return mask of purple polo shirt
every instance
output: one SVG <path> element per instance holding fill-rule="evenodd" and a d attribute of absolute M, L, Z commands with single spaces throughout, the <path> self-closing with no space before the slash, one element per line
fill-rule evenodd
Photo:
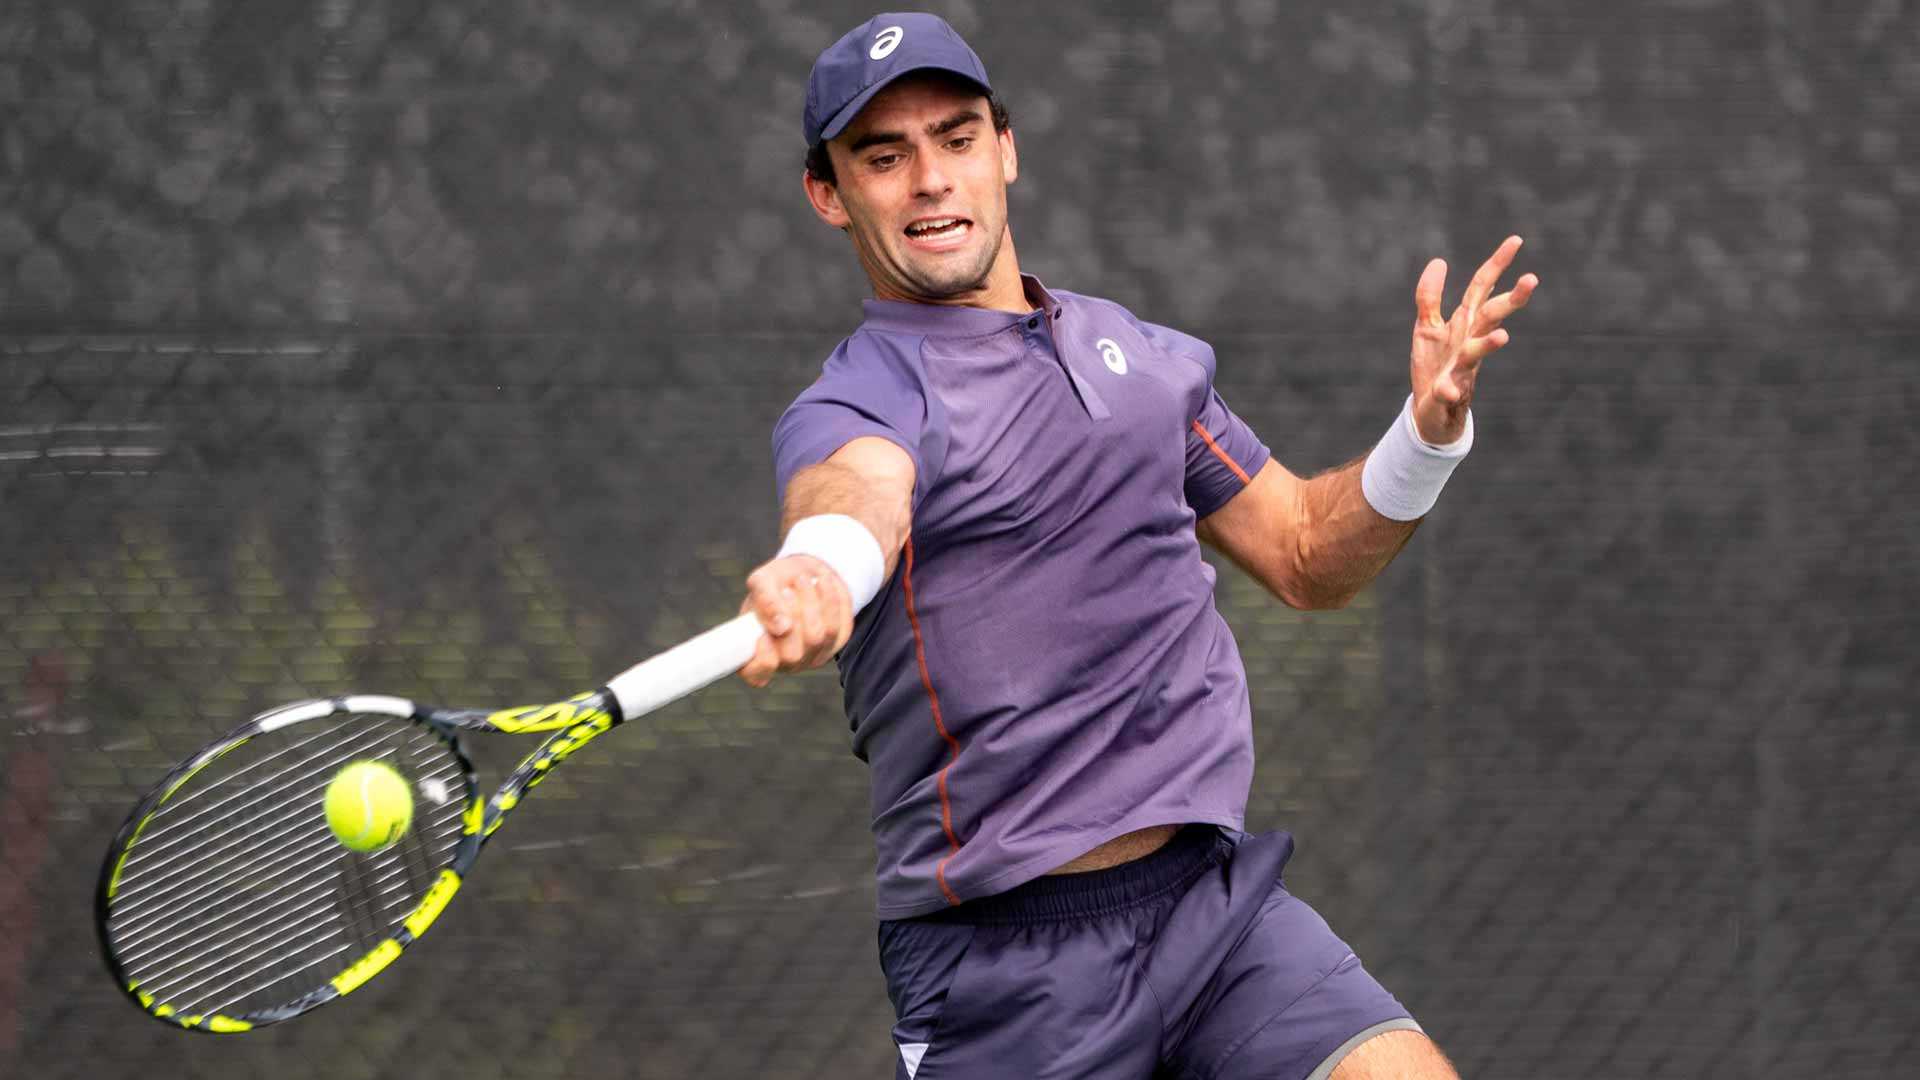
<path fill-rule="evenodd" d="M 1193 524 L 1225 504 L 1267 460 L 1269 451 L 1213 390 L 1214 351 L 1201 340 L 1139 319 L 1112 301 L 1048 290 L 1025 277 L 1031 314 L 868 300 L 864 324 L 841 344 L 777 424 L 772 443 L 781 498 L 791 477 L 859 436 L 880 436 L 904 448 L 917 466 L 910 539 L 892 579 L 858 617 L 851 640 L 838 657 L 855 754 L 870 764 L 880 918 L 910 917 L 1017 886 L 1116 836 L 1152 825 L 1201 821 L 1241 828 L 1253 767 L 1249 699 L 1235 640 L 1213 605 L 1214 572 L 1202 559 Z"/>

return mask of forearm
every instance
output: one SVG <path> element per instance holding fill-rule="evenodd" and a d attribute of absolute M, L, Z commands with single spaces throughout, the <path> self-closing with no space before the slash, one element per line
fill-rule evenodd
<path fill-rule="evenodd" d="M 885 574 L 891 576 L 910 527 L 913 474 L 911 461 L 895 447 L 883 443 L 879 446 L 851 445 L 828 460 L 797 472 L 788 484 L 782 511 L 781 533 L 783 537 L 803 518 L 826 514 L 843 514 L 859 522 L 875 537 L 885 558 Z"/>
<path fill-rule="evenodd" d="M 1396 521 L 1380 515 L 1367 500 L 1361 485 L 1364 457 L 1306 480 L 1300 486 L 1297 519 L 1301 524 L 1295 535 L 1295 603 L 1307 608 L 1336 608 L 1345 606 L 1392 561 L 1410 540 L 1420 520 Z"/>
<path fill-rule="evenodd" d="M 905 450 L 883 439 L 868 437 L 850 441 L 826 461 L 797 471 L 787 483 L 782 509 L 782 551 L 749 575 L 742 610 L 756 611 L 766 632 L 740 676 L 752 686 L 764 686 L 778 671 L 796 671 L 821 665 L 849 641 L 856 612 L 875 597 L 892 573 L 909 529 L 915 466 Z M 815 519 L 802 529 L 795 526 L 808 519 Z"/>
<path fill-rule="evenodd" d="M 1450 442 L 1440 446 L 1430 443 L 1418 432 L 1411 395 L 1399 416 L 1366 457 L 1300 485 L 1295 521 L 1298 570 L 1318 606 L 1343 606 L 1391 561 L 1434 505 L 1451 474 L 1474 444 L 1471 415 L 1464 412 Z"/>
<path fill-rule="evenodd" d="M 1271 458 L 1236 497 L 1197 524 L 1200 539 L 1218 547 L 1289 606 L 1307 610 L 1343 607 L 1385 568 L 1404 546 L 1433 505 L 1452 470 L 1472 447 L 1471 424 L 1467 423 L 1459 440 L 1441 448 L 1423 442 L 1414 431 L 1409 408 L 1405 408 L 1368 456 L 1303 481 Z"/>

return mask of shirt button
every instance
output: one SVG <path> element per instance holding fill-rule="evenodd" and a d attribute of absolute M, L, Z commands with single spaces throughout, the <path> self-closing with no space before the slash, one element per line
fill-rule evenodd
<path fill-rule="evenodd" d="M 1032 317 L 1027 322 L 1028 329 L 1037 329 L 1040 321 L 1038 317 Z"/>

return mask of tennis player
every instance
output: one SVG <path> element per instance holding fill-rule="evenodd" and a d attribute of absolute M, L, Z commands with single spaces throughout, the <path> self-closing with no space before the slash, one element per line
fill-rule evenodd
<path fill-rule="evenodd" d="M 899 1078 L 1452 1078 L 1445 1057 L 1319 915 L 1281 885 L 1292 838 L 1241 832 L 1254 764 L 1246 676 L 1200 551 L 1209 543 L 1297 609 L 1343 606 L 1401 550 L 1473 440 L 1470 405 L 1483 359 L 1509 340 L 1501 322 L 1528 302 L 1535 276 L 1493 295 L 1521 242 L 1509 237 L 1474 276 L 1450 318 L 1440 312 L 1446 264 L 1434 259 L 1416 283 L 1410 396 L 1366 457 L 1306 481 L 1287 471 L 1214 390 L 1215 354 L 1209 344 L 1102 299 L 1047 287 L 1019 270 L 1005 193 L 1019 173 L 1014 133 L 977 54 L 934 15 L 884 14 L 850 31 L 817 58 L 804 104 L 805 192 L 815 215 L 847 234 L 874 290 L 863 321 L 780 419 L 772 436 L 785 539 L 779 554 L 750 575 L 743 609 L 758 612 L 767 634 L 742 676 L 752 685 L 838 657 L 855 753 L 871 765 L 881 959 L 894 1009 Z"/>

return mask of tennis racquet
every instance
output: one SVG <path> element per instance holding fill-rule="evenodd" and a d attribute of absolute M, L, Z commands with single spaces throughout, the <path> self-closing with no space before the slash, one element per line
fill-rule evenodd
<path fill-rule="evenodd" d="M 293 703 L 259 715 L 179 764 L 136 805 L 109 845 L 96 895 L 96 925 L 107 966 L 123 990 L 151 1017 L 194 1031 L 238 1033 L 298 1016 L 350 993 L 383 970 L 440 917 L 485 845 L 524 796 L 581 746 L 618 725 L 687 695 L 739 669 L 752 657 L 761 629 L 756 616 L 748 612 L 630 669 L 597 690 L 554 703 L 489 712 L 428 706 L 391 696 L 351 695 Z M 415 800 L 411 824 L 400 840 L 376 852 L 358 853 L 337 842 L 322 810 L 325 789 L 344 766 L 364 760 L 381 761 L 401 774 Z M 554 733 L 524 758 L 491 796 L 483 799 L 459 737 L 465 732 Z"/>

